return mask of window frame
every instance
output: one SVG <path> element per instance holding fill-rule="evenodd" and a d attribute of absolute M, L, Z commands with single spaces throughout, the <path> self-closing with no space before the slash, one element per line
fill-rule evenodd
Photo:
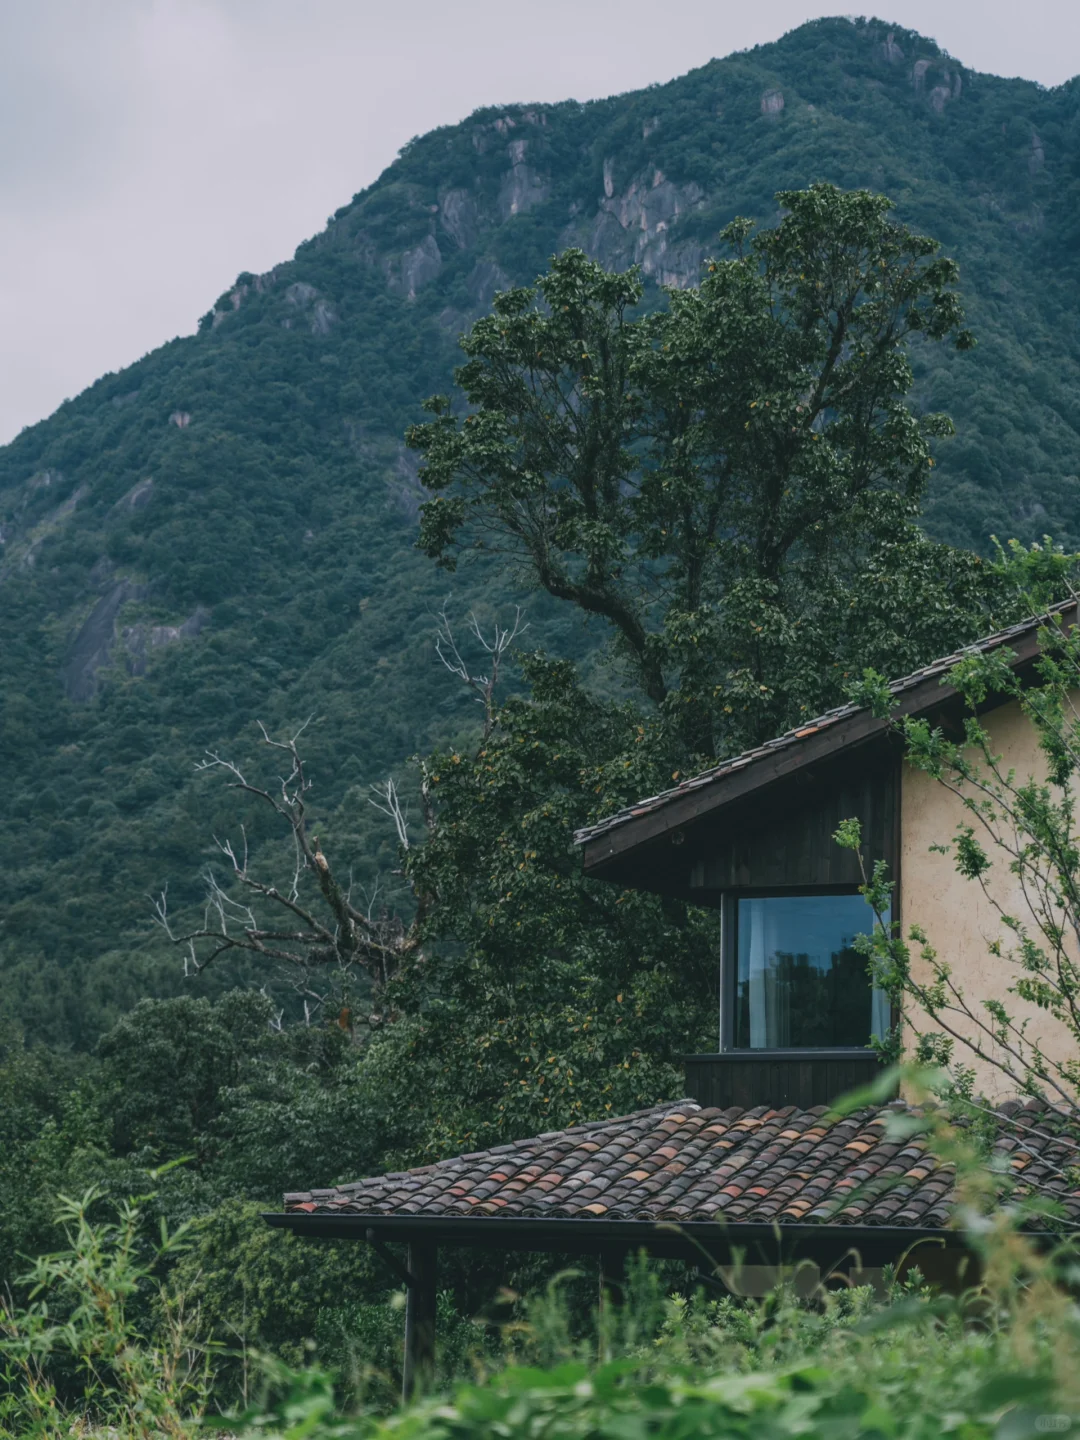
<path fill-rule="evenodd" d="M 796 1046 L 773 1048 L 736 1047 L 733 1043 L 738 977 L 738 908 L 740 899 L 754 899 L 843 896 L 859 895 L 860 887 L 854 883 L 833 885 L 749 886 L 724 890 L 721 895 L 721 942 L 719 1000 L 719 1052 L 744 1056 L 812 1056 L 827 1054 L 848 1054 L 855 1056 L 874 1053 L 871 1046 Z M 890 1023 L 895 1026 L 897 1019 L 895 1007 L 891 1008 Z"/>

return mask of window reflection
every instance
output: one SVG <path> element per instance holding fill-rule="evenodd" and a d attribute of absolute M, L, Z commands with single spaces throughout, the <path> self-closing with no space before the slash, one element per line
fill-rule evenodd
<path fill-rule="evenodd" d="M 873 931 L 874 914 L 861 895 L 813 895 L 739 898 L 737 908 L 737 946 L 738 958 L 733 1045 L 737 1048 L 866 1046 L 872 1033 L 883 1037 L 891 1024 L 887 997 L 870 984 L 866 958 L 852 949 L 855 935 Z"/>

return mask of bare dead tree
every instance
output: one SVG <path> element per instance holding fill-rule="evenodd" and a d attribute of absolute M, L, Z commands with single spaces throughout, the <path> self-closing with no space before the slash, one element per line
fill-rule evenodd
<path fill-rule="evenodd" d="M 285 740 L 274 739 L 260 722 L 261 744 L 283 763 L 285 772 L 270 786 L 251 781 L 238 763 L 212 750 L 196 765 L 197 773 L 222 772 L 229 788 L 247 794 L 271 810 L 284 825 L 291 854 L 290 872 L 283 881 L 266 879 L 253 868 L 245 826 L 240 825 L 240 842 L 213 837 L 225 865 L 223 876 L 211 864 L 204 872 L 205 897 L 200 922 L 181 927 L 170 912 L 167 885 L 152 902 L 156 922 L 183 954 L 185 975 L 198 976 L 224 955 L 237 952 L 256 955 L 286 974 L 301 1001 L 307 1021 L 324 1011 L 335 996 L 342 1001 L 341 1022 L 351 1028 L 356 976 L 366 976 L 365 993 L 370 994 L 366 1024 L 375 1027 L 393 1018 L 385 1003 L 386 987 L 406 962 L 420 957 L 425 923 L 436 898 L 423 892 L 405 871 L 411 899 L 411 918 L 407 920 L 385 899 L 381 882 L 354 898 L 352 880 L 340 880 L 316 835 L 310 835 L 307 798 L 312 785 L 299 746 L 308 721 Z M 525 628 L 518 608 L 512 626 L 495 625 L 489 640 L 472 614 L 468 624 L 488 659 L 487 674 L 475 674 L 462 655 L 444 605 L 437 619 L 436 650 L 443 665 L 464 682 L 484 708 L 483 744 L 494 722 L 496 688 L 508 649 Z M 411 849 L 408 807 L 393 776 L 371 787 L 370 804 L 390 819 L 402 853 Z M 420 785 L 421 821 L 430 836 L 438 823 L 425 778 Z"/>
<path fill-rule="evenodd" d="M 496 691 L 503 663 L 516 638 L 530 627 L 524 621 L 520 607 L 515 607 L 514 625 L 504 628 L 495 622 L 490 641 L 482 630 L 474 612 L 470 612 L 468 618 L 469 628 L 487 657 L 487 674 L 473 674 L 471 667 L 462 656 L 447 615 L 449 597 L 435 618 L 437 626 L 435 644 L 436 653 L 446 669 L 463 681 L 484 709 L 483 741 L 488 740 L 494 720 Z"/>
<path fill-rule="evenodd" d="M 418 946 L 427 897 L 414 892 L 415 912 L 409 923 L 380 903 L 379 886 L 360 904 L 355 903 L 351 883 L 343 884 L 334 872 L 317 835 L 309 837 L 306 798 L 312 786 L 298 747 L 307 722 L 285 741 L 274 740 L 260 723 L 263 745 L 287 760 L 287 771 L 272 789 L 250 781 L 237 763 L 213 751 L 195 766 L 199 774 L 218 769 L 228 776 L 228 787 L 252 796 L 270 808 L 286 824 L 293 856 L 291 873 L 283 884 L 264 880 L 252 870 L 245 826 L 240 827 L 242 843 L 214 838 L 227 865 L 228 889 L 211 866 L 204 873 L 206 892 L 202 923 L 179 933 L 173 926 L 166 889 L 154 902 L 155 917 L 171 941 L 183 949 L 186 975 L 196 976 L 229 951 L 250 952 L 286 968 L 309 1014 L 322 1008 L 328 998 L 326 982 L 316 983 L 314 977 L 333 975 L 348 993 L 348 977 L 359 970 L 368 977 L 373 1001 L 368 1023 L 377 1024 L 384 1020 L 379 999 L 387 983 Z M 400 809 L 393 780 L 384 789 Z"/>

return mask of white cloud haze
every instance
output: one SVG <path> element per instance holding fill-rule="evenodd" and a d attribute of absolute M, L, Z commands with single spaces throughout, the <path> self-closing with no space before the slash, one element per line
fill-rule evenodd
<path fill-rule="evenodd" d="M 353 0 L 0 0 L 0 323 L 4 340 L 0 370 L 0 442 L 50 412 L 65 397 L 193 325 L 240 270 L 264 271 L 324 225 L 326 216 L 375 179 L 409 138 L 491 103 L 593 98 L 668 80 L 713 58 L 774 39 L 807 19 L 838 12 L 836 5 L 784 0 L 748 6 L 740 0 L 452 0 L 410 0 L 396 5 Z M 1080 5 L 1074 0 L 881 0 L 885 18 L 932 36 L 968 67 L 1057 85 L 1080 70 Z"/>

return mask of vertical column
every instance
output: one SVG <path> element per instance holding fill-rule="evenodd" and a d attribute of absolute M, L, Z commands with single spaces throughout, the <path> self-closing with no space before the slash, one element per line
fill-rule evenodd
<path fill-rule="evenodd" d="M 599 1303 L 598 1310 L 598 1360 L 603 1363 L 611 1359 L 617 1350 L 624 1317 L 622 1313 L 625 1290 L 625 1265 L 626 1255 L 623 1249 L 604 1246 L 598 1256 Z"/>
<path fill-rule="evenodd" d="M 617 1248 L 603 1248 L 599 1255 L 599 1287 L 601 1308 L 608 1306 L 619 1307 L 623 1302 L 624 1298 L 626 1263 L 627 1257 L 625 1249 Z"/>
<path fill-rule="evenodd" d="M 433 1383 L 435 1366 L 437 1246 L 429 1241 L 411 1242 L 408 1249 L 408 1268 L 411 1278 L 407 1296 L 402 1395 L 405 1402 L 428 1390 Z"/>

